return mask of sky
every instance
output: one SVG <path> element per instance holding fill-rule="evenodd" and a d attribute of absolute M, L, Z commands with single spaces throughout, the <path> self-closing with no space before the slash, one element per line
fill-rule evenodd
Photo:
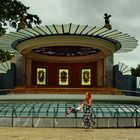
<path fill-rule="evenodd" d="M 23 4 L 30 7 L 29 11 L 28 12 L 33 14 L 37 14 L 40 18 L 42 21 L 41 25 L 62 24 L 66 24 L 70 23 L 84 25 L 95 26 L 100 27 L 104 26 L 104 13 L 107 13 L 113 15 L 110 19 L 110 24 L 112 25 L 112 29 L 115 30 L 121 31 L 123 33 L 127 33 L 138 40 L 138 45 L 140 40 L 140 1 L 138 0 L 20 0 Z M 140 46 L 139 44 L 137 47 L 135 50 L 127 53 L 118 53 L 114 55 L 114 64 L 116 64 L 119 62 L 125 63 L 127 66 L 132 67 L 137 67 L 138 64 L 140 64 Z"/>

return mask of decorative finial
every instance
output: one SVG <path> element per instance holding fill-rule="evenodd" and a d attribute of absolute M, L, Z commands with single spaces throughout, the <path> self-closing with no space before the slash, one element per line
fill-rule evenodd
<path fill-rule="evenodd" d="M 113 29 L 112 28 L 110 24 L 109 17 L 110 19 L 111 15 L 108 15 L 106 12 L 104 15 L 105 23 L 104 27 L 109 29 Z"/>

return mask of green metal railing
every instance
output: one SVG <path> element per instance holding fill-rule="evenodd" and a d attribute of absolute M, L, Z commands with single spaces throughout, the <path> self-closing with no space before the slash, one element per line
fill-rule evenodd
<path fill-rule="evenodd" d="M 82 123 L 82 120 L 83 112 L 73 113 L 69 114 L 71 115 L 66 115 L 66 112 L 69 106 L 73 107 L 77 106 L 77 103 L 68 103 L 70 104 L 64 103 L 22 103 L 18 104 L 18 103 L 14 104 L 2 103 L 0 105 L 0 126 L 2 122 L 2 121 L 6 121 L 6 119 L 8 119 L 7 126 L 18 126 L 14 124 L 16 120 L 16 123 L 18 118 L 21 122 L 20 121 L 19 126 L 27 126 L 23 124 L 27 123 L 27 125 L 29 120 L 30 120 L 29 124 L 31 124 L 29 126 L 33 127 L 37 126 L 35 124 L 39 123 L 40 119 L 41 120 L 50 124 L 50 127 L 58 127 L 60 126 L 56 124 L 58 120 L 60 125 L 61 121 L 65 120 L 65 122 L 69 124 L 65 126 L 65 127 L 69 127 L 69 125 L 72 121 L 75 121 L 75 124 L 71 127 L 80 127 L 80 123 Z M 116 104 L 95 104 L 92 106 L 93 110 L 93 119 L 94 119 L 96 123 L 94 127 L 96 128 L 103 127 L 117 127 L 115 128 L 124 127 L 140 127 L 140 105 L 136 105 Z M 39 127 L 44 127 L 42 122 L 42 126 Z M 125 123 L 126 119 L 128 122 Z M 49 120 L 51 121 L 49 123 L 48 119 Z M 123 125 L 122 127 L 122 123 L 124 123 Z"/>

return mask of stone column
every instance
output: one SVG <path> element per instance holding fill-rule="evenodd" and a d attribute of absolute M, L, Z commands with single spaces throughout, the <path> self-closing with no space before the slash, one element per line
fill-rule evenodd
<path fill-rule="evenodd" d="M 105 60 L 104 64 L 104 68 L 105 76 L 104 74 L 105 78 L 105 86 L 111 86 L 112 88 L 113 84 L 113 55 L 106 57 Z"/>
<path fill-rule="evenodd" d="M 97 61 L 97 86 L 104 86 L 104 59 L 101 59 Z"/>
<path fill-rule="evenodd" d="M 33 86 L 32 85 L 31 79 L 32 75 L 32 59 L 30 57 L 26 57 L 25 60 L 25 82 L 27 87 Z"/>
<path fill-rule="evenodd" d="M 19 53 L 18 53 L 15 55 L 16 65 L 15 80 L 15 86 L 18 87 L 24 87 L 25 85 L 25 77 L 24 72 L 25 74 L 25 60 L 24 56 Z"/>

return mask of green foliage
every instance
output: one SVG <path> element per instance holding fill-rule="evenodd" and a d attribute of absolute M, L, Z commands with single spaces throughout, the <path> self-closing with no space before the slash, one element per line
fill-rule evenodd
<path fill-rule="evenodd" d="M 22 19 L 20 18 L 24 16 L 24 21 L 26 25 L 26 26 L 31 28 L 32 27 L 32 23 L 36 24 L 40 24 L 41 22 L 41 21 L 37 15 L 34 15 L 27 12 L 29 9 L 30 8 L 26 6 L 21 3 L 20 1 L 16 0 L 0 0 L 0 36 L 5 34 L 6 32 L 6 27 L 9 26 L 14 27 L 12 28 L 17 28 L 17 23 Z M 14 56 L 13 53 L 10 52 L 5 50 L 0 49 L 0 63 L 2 63 L 9 60 Z"/>
<path fill-rule="evenodd" d="M 0 63 L 2 63 L 6 61 L 10 60 L 14 57 L 14 53 L 10 52 L 9 51 L 0 49 Z"/>
<path fill-rule="evenodd" d="M 140 77 L 140 65 L 139 65 L 135 68 L 131 68 L 131 73 L 133 76 Z"/>
<path fill-rule="evenodd" d="M 25 19 L 24 23 L 25 22 L 27 27 L 31 27 L 32 22 L 33 23 L 36 24 L 40 24 L 41 22 L 41 21 L 37 15 L 34 15 L 27 12 L 29 9 L 30 8 L 26 6 L 21 3 L 20 1 L 16 0 L 0 0 L 0 36 L 4 34 L 5 34 L 6 30 L 5 26 L 10 26 L 14 28 L 18 27 L 17 26 L 17 24 L 20 20 L 20 16 L 23 15 L 25 15 Z"/>

